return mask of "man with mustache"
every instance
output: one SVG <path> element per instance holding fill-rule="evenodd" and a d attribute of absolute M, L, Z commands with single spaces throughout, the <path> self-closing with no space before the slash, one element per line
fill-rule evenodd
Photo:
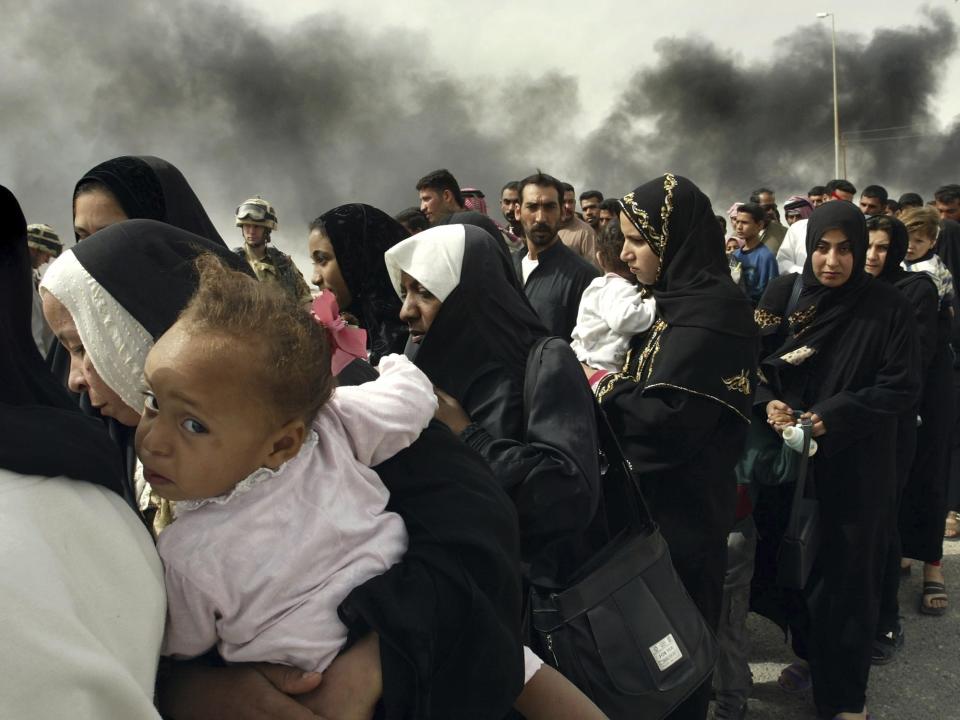
<path fill-rule="evenodd" d="M 582 293 L 592 280 L 600 274 L 599 270 L 561 242 L 558 232 L 561 221 L 561 206 L 564 188 L 556 178 L 539 171 L 519 182 L 520 205 L 517 215 L 522 228 L 526 247 L 519 250 L 513 256 L 515 269 L 530 303 L 550 333 L 570 342 Z"/>

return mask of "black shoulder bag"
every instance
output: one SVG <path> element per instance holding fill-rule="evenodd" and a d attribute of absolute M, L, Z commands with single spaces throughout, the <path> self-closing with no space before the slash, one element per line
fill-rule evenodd
<path fill-rule="evenodd" d="M 819 547 L 819 501 L 814 498 L 806 497 L 807 475 L 812 429 L 812 423 L 808 418 L 798 421 L 803 434 L 802 455 L 798 466 L 797 477 L 788 525 L 778 551 L 777 562 L 777 584 L 783 588 L 801 590 L 805 587 Z"/>
<path fill-rule="evenodd" d="M 601 509 L 607 519 L 609 540 L 577 573 L 564 590 L 530 587 L 532 642 L 540 656 L 581 689 L 610 718 L 641 718 L 655 720 L 665 717 L 705 681 L 715 666 L 717 641 L 677 575 L 666 544 L 648 508 L 630 463 L 626 459 L 603 411 L 595 402 L 602 493 Z M 527 359 L 524 392 L 525 416 L 532 404 L 545 345 L 563 339 L 547 337 L 535 344 Z"/>

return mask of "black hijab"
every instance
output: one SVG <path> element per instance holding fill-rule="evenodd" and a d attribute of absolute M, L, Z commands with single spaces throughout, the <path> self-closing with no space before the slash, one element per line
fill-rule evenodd
<path fill-rule="evenodd" d="M 4 219 L 0 232 L 0 378 L 0 427 L 4 427 L 4 437 L 0 447 L 0 467 L 22 474 L 52 477 L 61 476 L 92 482 L 123 495 L 120 456 L 101 425 L 94 420 L 84 417 L 69 395 L 45 366 L 31 334 L 32 276 L 26 239 L 26 223 L 18 201 L 7 188 L 0 186 L 0 218 Z"/>
<path fill-rule="evenodd" d="M 81 185 L 93 181 L 103 184 L 114 194 L 129 219 L 151 219 L 167 223 L 219 243 L 224 243 L 196 195 L 183 175 L 175 166 L 160 158 L 149 156 L 121 156 L 102 163 L 84 174 L 75 187 L 74 196 Z"/>
<path fill-rule="evenodd" d="M 767 380 L 776 385 L 775 379 L 784 365 L 795 365 L 821 349 L 827 342 L 848 325 L 852 309 L 859 301 L 873 279 L 864 268 L 868 243 L 865 219 L 861 211 L 852 203 L 838 200 L 826 203 L 815 209 L 808 220 L 806 239 L 807 256 L 802 272 L 802 290 L 795 310 L 789 317 L 789 331 L 786 338 L 774 353 L 761 362 L 761 368 Z M 816 277 L 812 268 L 814 250 L 824 234 L 831 230 L 841 230 L 850 243 L 853 263 L 850 277 L 841 287 L 832 288 L 822 285 Z M 761 299 L 757 309 L 757 318 L 768 317 L 778 322 L 760 322 L 762 336 L 771 335 L 780 332 L 779 318 L 785 310 L 793 283 L 781 282 L 771 286 Z M 885 270 L 891 263 L 889 255 Z"/>
<path fill-rule="evenodd" d="M 905 226 L 899 219 L 888 216 L 873 216 L 867 223 L 868 234 L 870 230 L 879 230 L 885 232 L 889 239 L 889 246 L 883 268 L 877 279 L 901 288 L 917 279 L 922 279 L 923 273 L 911 273 L 902 268 L 902 263 L 906 256 L 908 249 L 909 234 Z"/>
<path fill-rule="evenodd" d="M 463 224 L 464 252 L 457 285 L 446 298 L 421 343 L 414 361 L 436 385 L 463 404 L 474 381 L 494 368 L 498 368 L 504 379 L 521 389 L 529 350 L 539 338 L 549 334 L 512 280 L 515 276 L 509 259 L 496 247 L 499 241 L 477 226 Z M 407 242 L 420 241 L 431 242 L 422 233 Z M 469 415 L 473 408 L 465 406 Z"/>
<path fill-rule="evenodd" d="M 194 264 L 199 255 L 210 252 L 231 268 L 249 274 L 253 274 L 246 262 L 228 249 L 223 243 L 209 240 L 163 222 L 139 219 L 120 222 L 98 231 L 74 247 L 72 251 L 79 262 L 96 281 L 151 334 L 154 340 L 158 339 L 175 321 L 198 287 L 198 277 Z"/>
<path fill-rule="evenodd" d="M 391 353 L 402 353 L 408 337 L 407 327 L 398 319 L 401 303 L 390 281 L 383 259 L 385 251 L 410 235 L 403 226 L 380 209 L 365 204 L 355 203 L 336 207 L 320 216 L 320 220 L 335 252 L 338 265 L 352 297 L 351 306 L 342 310 L 355 316 L 368 332 L 372 363 L 377 364 L 378 358 Z"/>
<path fill-rule="evenodd" d="M 638 187 L 620 201 L 626 215 L 660 260 L 658 277 L 652 288 L 659 316 L 670 326 L 705 328 L 721 333 L 754 338 L 756 329 L 752 322 L 749 302 L 731 279 L 728 261 L 724 251 L 724 239 L 709 200 L 696 185 L 684 177 L 667 174 Z"/>

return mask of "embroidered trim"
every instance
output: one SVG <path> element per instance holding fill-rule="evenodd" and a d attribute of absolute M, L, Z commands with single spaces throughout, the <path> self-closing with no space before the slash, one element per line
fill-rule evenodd
<path fill-rule="evenodd" d="M 622 370 L 618 373 L 611 373 L 601 379 L 598 383 L 596 389 L 596 395 L 598 402 L 602 402 L 605 396 L 622 380 L 627 380 L 637 383 L 645 381 L 649 378 L 653 368 L 653 363 L 660 349 L 660 342 L 663 332 L 669 327 L 664 320 L 658 319 L 649 332 L 647 340 L 636 363 L 636 369 L 632 374 L 629 369 L 634 356 L 634 348 L 628 351 Z"/>
<path fill-rule="evenodd" d="M 224 505 L 236 497 L 244 494 L 265 481 L 274 478 L 282 472 L 284 467 L 289 461 L 276 470 L 264 467 L 259 468 L 242 480 L 227 493 L 215 497 L 180 501 L 173 503 L 174 516 L 178 517 L 184 513 L 192 511 L 209 504 Z M 295 459 L 312 452 L 318 443 L 318 436 L 315 430 L 310 430 L 305 439 Z"/>
<path fill-rule="evenodd" d="M 664 387 L 683 391 L 693 395 L 713 400 L 719 403 L 732 411 L 741 418 L 749 425 L 751 422 L 750 418 L 745 415 L 732 405 L 714 396 L 696 391 L 685 387 L 676 385 L 669 383 L 658 383 L 645 387 L 642 392 L 645 392 L 653 388 Z"/>
<path fill-rule="evenodd" d="M 751 395 L 751 385 L 748 370 L 744 369 L 737 375 L 730 378 L 721 378 L 728 391 L 735 392 L 739 392 L 747 396 Z"/>
<path fill-rule="evenodd" d="M 661 231 L 657 232 L 650 221 L 649 213 L 635 202 L 635 192 L 629 193 L 622 198 L 621 203 L 634 225 L 641 233 L 660 260 L 657 273 L 657 280 L 659 280 L 663 259 L 669 238 L 669 220 L 673 210 L 674 189 L 678 186 L 678 182 L 673 174 L 667 172 L 664 176 L 664 201 L 660 211 L 661 223 Z"/>
<path fill-rule="evenodd" d="M 803 310 L 799 310 L 790 315 L 789 319 L 791 327 L 795 336 L 799 336 L 808 326 L 816 314 L 816 305 L 812 305 Z"/>
<path fill-rule="evenodd" d="M 782 317 L 775 315 L 767 310 L 758 307 L 754 312 L 754 319 L 756 324 L 762 329 L 778 326 L 782 323 Z"/>

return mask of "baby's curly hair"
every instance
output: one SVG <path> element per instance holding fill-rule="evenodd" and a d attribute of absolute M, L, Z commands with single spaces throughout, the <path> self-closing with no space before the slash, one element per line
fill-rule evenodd
<path fill-rule="evenodd" d="M 256 385 L 273 406 L 277 419 L 284 422 L 301 417 L 308 425 L 331 396 L 335 385 L 331 369 L 330 351 L 325 331 L 302 306 L 273 284 L 262 283 L 247 275 L 230 269 L 212 254 L 206 253 L 197 258 L 196 267 L 199 274 L 199 287 L 178 318 L 188 324 L 190 333 L 222 333 L 248 345 L 236 351 L 261 355 Z"/>
<path fill-rule="evenodd" d="M 610 220 L 601 230 L 596 243 L 596 247 L 603 269 L 608 272 L 614 272 L 621 275 L 630 274 L 629 267 L 620 257 L 624 241 L 624 237 L 618 219 Z"/>

